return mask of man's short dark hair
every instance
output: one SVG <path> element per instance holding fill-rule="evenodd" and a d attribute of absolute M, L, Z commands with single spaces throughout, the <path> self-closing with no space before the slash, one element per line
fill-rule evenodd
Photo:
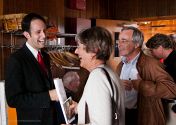
<path fill-rule="evenodd" d="M 166 49 L 170 48 L 174 48 L 174 45 L 170 38 L 167 36 L 167 35 L 158 33 L 156 34 L 149 39 L 146 44 L 147 47 L 153 49 L 155 49 L 159 47 L 160 46 L 162 46 L 164 48 L 168 48 Z"/>
<path fill-rule="evenodd" d="M 32 19 L 33 20 L 38 19 L 42 21 L 46 24 L 46 20 L 41 16 L 38 14 L 34 13 L 30 13 L 26 15 L 23 19 L 21 23 L 23 33 L 24 31 L 29 32 L 30 32 L 30 27 Z"/>

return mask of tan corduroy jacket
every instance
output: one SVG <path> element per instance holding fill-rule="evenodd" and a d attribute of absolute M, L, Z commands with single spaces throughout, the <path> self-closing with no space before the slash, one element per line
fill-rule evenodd
<path fill-rule="evenodd" d="M 166 118 L 164 113 L 163 106 L 161 100 L 161 98 L 167 99 L 174 98 L 176 97 L 176 85 L 171 77 L 164 69 L 164 66 L 157 60 L 144 54 L 145 53 L 141 52 L 139 59 L 137 63 L 137 69 L 141 78 L 141 80 L 132 80 L 134 87 L 138 92 L 138 125 L 166 125 Z M 123 65 L 122 61 L 118 66 L 117 69 L 117 73 L 120 75 L 121 70 Z"/>

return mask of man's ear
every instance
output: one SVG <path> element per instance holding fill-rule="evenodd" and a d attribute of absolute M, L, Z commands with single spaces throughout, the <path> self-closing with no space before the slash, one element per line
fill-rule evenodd
<path fill-rule="evenodd" d="M 30 34 L 28 32 L 24 31 L 23 34 L 27 39 L 30 38 Z"/>

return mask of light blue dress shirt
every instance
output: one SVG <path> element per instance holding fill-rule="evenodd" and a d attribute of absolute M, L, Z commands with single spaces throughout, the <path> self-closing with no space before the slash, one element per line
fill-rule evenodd
<path fill-rule="evenodd" d="M 134 59 L 127 63 L 126 58 L 124 57 L 122 57 L 122 62 L 124 63 L 122 69 L 120 76 L 120 79 L 125 80 L 133 80 L 137 79 L 138 72 L 136 66 L 137 61 L 139 57 L 140 53 L 134 58 Z M 137 96 L 138 92 L 134 89 L 133 89 L 129 91 L 127 90 L 125 90 L 125 107 L 129 109 L 137 108 Z"/>

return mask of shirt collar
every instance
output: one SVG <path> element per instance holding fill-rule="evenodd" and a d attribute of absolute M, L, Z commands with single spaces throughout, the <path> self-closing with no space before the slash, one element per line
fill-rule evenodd
<path fill-rule="evenodd" d="M 34 56 L 37 60 L 37 57 L 38 51 L 31 46 L 27 41 L 26 44 L 26 45 L 31 52 Z"/>
<path fill-rule="evenodd" d="M 129 62 L 128 63 L 133 65 L 134 64 L 136 63 L 139 57 L 140 53 L 140 51 L 135 58 L 134 58 Z M 127 60 L 125 56 L 122 56 L 121 59 L 124 64 L 127 64 Z"/>

